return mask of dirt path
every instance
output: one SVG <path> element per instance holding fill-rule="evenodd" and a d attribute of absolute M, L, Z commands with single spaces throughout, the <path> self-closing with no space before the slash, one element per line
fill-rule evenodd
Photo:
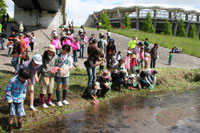
<path fill-rule="evenodd" d="M 172 67 L 185 68 L 193 69 L 195 68 L 199 68 L 200 64 L 200 58 L 195 57 L 184 54 L 174 54 L 172 64 L 171 68 Z M 47 47 L 50 43 L 50 42 L 47 36 L 50 36 L 52 29 L 44 29 L 38 30 L 33 28 L 32 30 L 33 30 L 36 36 L 36 43 L 34 52 L 29 52 L 30 57 L 35 53 L 37 53 L 42 54 Z M 14 68 L 11 65 L 11 57 L 7 57 L 7 49 L 3 51 L 1 49 L 0 52 L 0 61 L 1 59 L 0 68 L 0 72 L 8 73 L 9 72 L 14 72 Z M 126 53 L 128 42 L 132 39 L 127 37 L 113 33 L 111 35 L 115 40 L 117 48 L 117 51 L 121 51 L 122 52 L 122 56 L 124 56 L 127 54 Z M 171 67 L 168 65 L 168 54 L 170 50 L 166 48 L 160 47 L 159 48 L 159 57 L 160 57 L 157 62 L 157 66 L 160 67 Z M 97 39 L 98 37 L 99 32 L 95 30 L 86 29 L 86 32 L 89 38 L 92 33 L 94 33 L 96 36 Z M 78 67 L 79 66 L 83 68 L 84 68 L 83 63 L 86 58 L 84 59 L 79 59 Z M 84 52 L 85 57 L 87 56 L 86 52 L 87 46 L 85 49 L 85 54 Z M 77 32 L 79 30 L 75 30 L 77 34 Z M 151 47 L 153 46 L 151 45 L 150 45 Z"/>

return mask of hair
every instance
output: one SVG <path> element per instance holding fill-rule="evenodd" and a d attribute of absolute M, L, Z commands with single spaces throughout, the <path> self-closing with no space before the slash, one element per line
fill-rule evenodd
<path fill-rule="evenodd" d="M 25 69 L 20 69 L 18 75 L 20 77 L 24 79 L 29 79 L 31 74 L 30 75 L 30 71 Z"/>
<path fill-rule="evenodd" d="M 98 40 L 94 39 L 92 41 L 93 45 L 95 43 L 97 43 L 97 41 Z"/>
<path fill-rule="evenodd" d="M 156 42 L 154 45 L 155 48 L 157 46 L 158 48 L 158 44 Z"/>
<path fill-rule="evenodd" d="M 64 50 L 68 52 L 70 52 L 70 46 L 66 45 L 64 45 L 63 47 L 62 45 L 62 50 Z"/>
<path fill-rule="evenodd" d="M 101 53 L 100 49 L 97 48 L 97 50 L 96 48 L 93 54 L 93 55 L 97 55 L 101 56 L 102 53 Z"/>
<path fill-rule="evenodd" d="M 148 38 L 144 39 L 147 40 L 148 40 Z"/>
<path fill-rule="evenodd" d="M 120 52 L 122 51 L 118 51 L 118 54 L 122 53 Z"/>

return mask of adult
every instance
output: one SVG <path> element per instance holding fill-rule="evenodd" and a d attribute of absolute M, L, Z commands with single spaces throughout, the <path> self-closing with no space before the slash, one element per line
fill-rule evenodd
<path fill-rule="evenodd" d="M 1 36 L 1 46 L 2 50 L 5 50 L 5 41 L 7 38 L 7 34 L 5 33 L 5 29 L 2 29 L 2 32 L 0 38 Z"/>
<path fill-rule="evenodd" d="M 97 43 L 96 39 L 93 39 L 89 45 L 87 51 L 88 57 L 93 54 L 93 53 L 97 48 Z"/>
<path fill-rule="evenodd" d="M 149 48 L 149 41 L 147 37 L 144 42 L 144 52 L 148 52 Z"/>
<path fill-rule="evenodd" d="M 113 57 L 116 53 L 116 47 L 113 39 L 111 39 L 108 43 L 106 50 L 106 61 L 107 63 L 106 64 L 108 69 L 108 66 L 112 66 L 113 58 Z"/>
<path fill-rule="evenodd" d="M 79 57 L 83 59 L 84 57 L 84 48 L 86 44 L 84 37 L 84 34 L 82 34 L 81 33 L 79 42 L 80 46 L 80 56 Z"/>
<path fill-rule="evenodd" d="M 128 45 L 129 49 L 133 50 L 135 48 L 137 41 L 136 42 L 136 37 L 133 37 L 131 41 L 129 41 Z"/>
<path fill-rule="evenodd" d="M 158 44 L 155 43 L 153 48 L 152 48 L 150 52 L 151 56 L 151 59 L 150 68 L 155 68 L 156 64 L 156 60 L 158 59 Z"/>
<path fill-rule="evenodd" d="M 27 61 L 26 61 L 20 66 L 18 71 L 20 71 L 22 69 L 29 70 L 31 74 L 30 80 L 29 78 L 28 80 L 28 84 L 27 88 L 29 92 L 29 105 L 30 109 L 34 111 L 38 111 L 34 106 L 34 87 L 37 81 L 38 82 L 39 80 L 38 75 L 37 73 L 40 68 L 40 67 L 42 64 L 42 56 L 38 54 L 35 54 L 32 58 L 31 60 Z"/>
<path fill-rule="evenodd" d="M 56 104 L 52 103 L 51 98 L 53 93 L 54 83 L 54 78 L 56 71 L 52 71 L 51 68 L 55 67 L 56 63 L 56 58 L 57 58 L 55 53 L 56 51 L 56 49 L 54 45 L 49 45 L 47 50 L 43 53 L 42 60 L 43 63 L 41 67 L 41 71 L 40 84 L 40 98 L 42 103 L 42 107 L 47 109 L 49 104 L 51 106 L 56 106 L 54 105 Z M 48 92 L 48 105 L 46 104 L 45 101 L 45 95 L 47 94 L 47 90 Z"/>
<path fill-rule="evenodd" d="M 88 76 L 88 86 L 92 85 L 95 81 L 96 79 L 96 67 L 100 65 L 104 60 L 100 58 L 101 52 L 97 47 L 96 49 L 94 49 L 93 53 L 88 56 L 87 61 L 84 62 L 84 64 L 86 68 Z"/>
<path fill-rule="evenodd" d="M 92 40 L 96 39 L 95 38 L 95 34 L 91 34 L 91 36 L 88 41 L 89 45 L 91 45 L 92 44 Z"/>

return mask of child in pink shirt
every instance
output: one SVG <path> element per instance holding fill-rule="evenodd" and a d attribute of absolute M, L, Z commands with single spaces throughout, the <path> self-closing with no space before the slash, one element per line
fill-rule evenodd
<path fill-rule="evenodd" d="M 51 44 L 55 46 L 56 50 L 56 54 L 59 54 L 59 51 L 61 47 L 60 42 L 57 35 L 55 35 L 53 40 L 52 40 Z"/>
<path fill-rule="evenodd" d="M 132 53 L 130 53 L 132 52 L 128 50 L 127 55 L 124 60 L 125 64 L 125 66 L 128 72 L 130 69 L 130 57 Z"/>
<path fill-rule="evenodd" d="M 132 53 L 130 66 L 131 70 L 131 73 L 134 73 L 135 71 L 135 66 L 137 65 L 136 56 L 137 55 L 133 54 Z"/>
<path fill-rule="evenodd" d="M 79 46 L 79 41 L 77 37 L 76 38 L 75 36 L 74 41 L 71 45 L 73 52 L 73 59 L 76 64 L 78 61 L 77 53 Z"/>

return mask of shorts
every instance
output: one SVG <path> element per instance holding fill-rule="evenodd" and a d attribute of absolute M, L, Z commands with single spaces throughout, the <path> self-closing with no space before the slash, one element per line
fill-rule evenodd
<path fill-rule="evenodd" d="M 10 111 L 9 115 L 13 116 L 17 115 L 17 117 L 23 117 L 25 115 L 24 108 L 23 104 L 21 103 L 10 103 L 9 106 L 9 113 Z"/>
<path fill-rule="evenodd" d="M 57 84 L 68 85 L 69 83 L 69 77 L 56 77 L 56 82 Z"/>
<path fill-rule="evenodd" d="M 34 86 L 32 84 L 28 84 L 27 89 L 27 90 L 32 91 L 34 91 Z"/>
<path fill-rule="evenodd" d="M 48 84 L 45 83 L 44 77 L 41 76 L 40 81 L 40 86 L 41 90 L 40 88 L 40 93 L 45 95 L 46 93 L 47 95 L 47 91 L 48 89 L 48 94 L 52 94 L 53 93 L 54 85 L 54 77 L 48 77 L 49 79 Z"/>

